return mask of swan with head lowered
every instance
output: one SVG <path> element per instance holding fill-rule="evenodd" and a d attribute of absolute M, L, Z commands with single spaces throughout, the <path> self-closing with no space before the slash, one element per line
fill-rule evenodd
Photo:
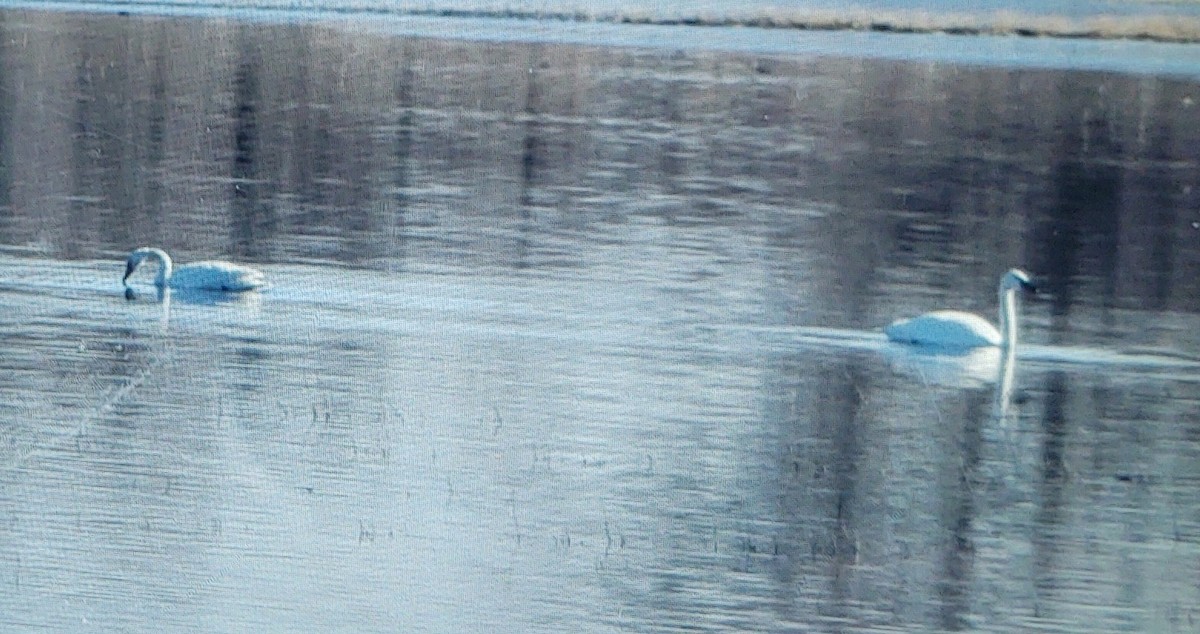
<path fill-rule="evenodd" d="M 1018 269 L 1011 269 L 1001 277 L 998 290 L 999 302 L 999 329 L 977 315 L 965 312 L 948 310 L 930 312 L 914 318 L 897 320 L 885 328 L 885 333 L 891 341 L 925 346 L 962 349 L 984 347 L 996 347 L 1013 348 L 1017 340 L 1016 292 L 1020 290 L 1035 291 L 1035 287 L 1027 273 Z"/>
<path fill-rule="evenodd" d="M 158 271 L 154 281 L 159 290 L 167 288 L 210 291 L 246 291 L 261 288 L 266 284 L 265 275 L 259 270 L 245 266 L 222 261 L 202 261 L 174 267 L 171 259 L 166 252 L 158 248 L 142 247 L 131 252 L 127 259 L 126 271 L 122 281 L 128 288 L 128 279 L 145 260 L 157 260 Z"/>

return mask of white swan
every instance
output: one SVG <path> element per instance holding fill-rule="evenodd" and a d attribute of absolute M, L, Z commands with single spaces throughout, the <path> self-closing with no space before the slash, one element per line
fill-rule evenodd
<path fill-rule="evenodd" d="M 159 269 L 154 281 L 159 289 L 168 288 L 217 291 L 245 291 L 263 287 L 266 282 L 265 275 L 259 270 L 249 267 L 221 261 L 202 261 L 173 268 L 172 260 L 167 253 L 158 248 L 142 247 L 131 252 L 127 260 L 126 271 L 121 283 L 128 285 L 128 279 L 145 259 L 158 259 Z"/>
<path fill-rule="evenodd" d="M 1026 273 L 1018 269 L 1011 269 L 1002 276 L 999 285 L 999 330 L 984 319 L 976 315 L 959 311 L 935 311 L 914 318 L 898 320 L 885 328 L 885 334 L 893 341 L 921 345 L 954 348 L 970 348 L 990 346 L 1014 347 L 1017 340 L 1017 317 L 1015 303 L 1016 289 L 1034 291 L 1035 287 Z"/>

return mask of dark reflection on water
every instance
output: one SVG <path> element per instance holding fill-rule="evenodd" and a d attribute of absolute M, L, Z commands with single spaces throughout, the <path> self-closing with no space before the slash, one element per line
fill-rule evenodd
<path fill-rule="evenodd" d="M 1005 360 L 994 352 L 941 358 L 882 347 L 801 344 L 800 326 L 868 330 L 934 306 L 993 313 L 998 274 L 1016 264 L 1037 272 L 1049 293 L 1023 305 L 1023 342 L 1192 355 L 1200 348 L 1200 85 L 1173 79 L 870 61 L 398 39 L 325 27 L 8 12 L 0 15 L 0 453 L 0 622 L 11 629 L 220 631 L 905 630 L 1191 631 L 1200 617 L 1198 372 Z M 139 244 L 161 245 L 181 262 L 214 256 L 258 263 L 272 279 L 269 291 L 222 298 L 139 290 L 129 302 L 119 286 L 122 257 Z"/>

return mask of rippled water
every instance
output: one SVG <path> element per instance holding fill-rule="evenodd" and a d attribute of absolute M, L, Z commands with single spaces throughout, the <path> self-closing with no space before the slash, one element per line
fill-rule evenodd
<path fill-rule="evenodd" d="M 1200 620 L 1200 397 L 1200 188 L 1200 84 L 1178 79 L 788 56 L 405 39 L 313 24 L 276 25 L 7 12 L 0 21 L 0 617 L 3 629 L 65 631 L 1087 631 L 1193 631 Z M 1037 274 L 1045 293 L 1024 301 L 1020 355 L 928 356 L 881 342 L 880 326 L 934 306 L 993 313 L 998 274 L 1014 264 Z M 261 266 L 273 281 L 267 292 L 223 298 L 174 293 L 159 300 L 144 273 L 133 301 L 122 294 L 123 254 L 141 243 L 163 246 L 181 262 L 217 256 Z"/>

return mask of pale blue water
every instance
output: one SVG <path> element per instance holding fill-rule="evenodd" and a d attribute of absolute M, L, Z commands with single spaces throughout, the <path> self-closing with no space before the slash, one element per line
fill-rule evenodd
<path fill-rule="evenodd" d="M 470 38 L 414 38 L 352 20 L 233 20 L 0 11 L 0 630 L 71 632 L 562 632 L 791 631 L 1190 632 L 1200 620 L 1200 398 L 1200 118 L 1197 80 L 1185 74 L 1082 72 L 708 48 L 592 46 Z M 1022 301 L 1021 347 L 1011 363 L 995 351 L 935 356 L 885 343 L 879 329 L 892 319 L 939 307 L 993 314 L 998 274 L 1018 264 L 1034 273 L 1045 292 Z M 215 299 L 175 293 L 160 302 L 143 273 L 132 301 L 119 284 L 127 251 L 143 243 L 166 247 L 179 263 L 217 257 L 262 267 L 273 284 L 266 292 Z"/>

